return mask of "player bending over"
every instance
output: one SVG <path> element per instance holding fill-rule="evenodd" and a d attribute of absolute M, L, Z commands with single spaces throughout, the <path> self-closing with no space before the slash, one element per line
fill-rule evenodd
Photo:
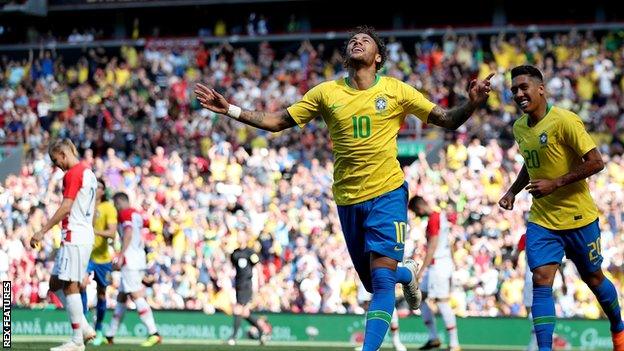
<path fill-rule="evenodd" d="M 198 83 L 195 92 L 202 106 L 214 112 L 224 114 L 246 124 L 269 131 L 277 132 L 297 125 L 302 128 L 315 117 L 322 116 L 326 123 L 333 143 L 334 167 L 333 192 L 349 252 L 355 268 L 366 289 L 374 294 L 368 310 L 363 351 L 378 350 L 388 330 L 395 302 L 395 283 L 401 283 L 408 303 L 413 310 L 420 306 L 420 293 L 416 279 L 417 264 L 407 260 L 402 268 L 396 265 L 403 260 L 407 215 L 408 188 L 397 157 L 397 133 L 407 114 L 413 114 L 425 122 L 455 130 L 467 120 L 475 109 L 487 100 L 490 88 L 489 77 L 482 81 L 473 80 L 468 88 L 469 101 L 448 111 L 429 101 L 416 89 L 394 78 L 378 76 L 377 72 L 384 64 L 386 53 L 384 44 L 371 27 L 358 27 L 345 46 L 345 67 L 348 71 L 348 77 L 322 83 L 308 91 L 300 101 L 283 110 L 275 112 L 249 111 L 228 103 L 226 99 L 213 89 Z"/>
<path fill-rule="evenodd" d="M 44 225 L 42 229 L 33 235 L 30 241 L 31 247 L 36 248 L 49 230 L 60 222 L 62 227 L 62 241 L 61 246 L 57 252 L 49 286 L 50 291 L 55 292 L 63 302 L 68 314 L 73 333 L 70 341 L 49 350 L 54 351 L 81 351 L 85 349 L 84 342 L 95 337 L 95 331 L 91 328 L 84 315 L 80 292 L 80 284 L 86 276 L 87 265 L 94 241 L 93 220 L 97 182 L 94 174 L 85 163 L 81 162 L 74 144 L 68 138 L 52 142 L 49 147 L 49 155 L 54 165 L 65 172 L 63 179 L 63 200 L 51 219 Z"/>
<path fill-rule="evenodd" d="M 429 332 L 429 341 L 419 349 L 426 350 L 440 348 L 441 343 L 437 333 L 435 318 L 429 305 L 429 301 L 436 304 L 444 322 L 449 335 L 449 351 L 460 351 L 455 314 L 449 304 L 451 281 L 451 277 L 454 265 L 451 253 L 449 233 L 451 224 L 445 213 L 433 210 L 421 196 L 415 196 L 409 202 L 409 209 L 413 211 L 416 216 L 423 217 L 428 216 L 428 222 L 426 230 L 427 246 L 426 254 L 417 276 L 418 280 L 422 277 L 420 289 L 423 293 L 424 302 L 421 307 L 423 321 Z"/>
<path fill-rule="evenodd" d="M 120 225 L 119 231 L 122 242 L 121 250 L 113 261 L 113 268 L 121 270 L 121 277 L 117 303 L 107 336 L 107 342 L 111 344 L 126 311 L 126 305 L 128 297 L 133 300 L 140 318 L 147 329 L 149 336 L 141 345 L 147 347 L 161 343 L 162 339 L 157 330 L 151 308 L 144 297 L 142 280 L 145 274 L 146 265 L 146 255 L 142 232 L 144 221 L 142 215 L 130 206 L 129 199 L 125 193 L 120 192 L 113 195 L 113 201 L 118 213 L 118 218 Z"/>
<path fill-rule="evenodd" d="M 511 72 L 513 98 L 524 113 L 514 124 L 513 133 L 525 162 L 515 182 L 499 202 L 502 208 L 512 210 L 516 195 L 525 187 L 534 197 L 527 224 L 526 253 L 529 266 L 533 274 L 533 294 L 532 315 L 539 351 L 552 351 L 552 338 L 555 322 L 555 306 L 552 291 L 554 277 L 564 255 L 574 263 L 582 279 L 594 293 L 610 322 L 614 351 L 624 351 L 624 323 L 622 323 L 617 291 L 611 281 L 604 276 L 601 269 L 600 234 L 597 209 L 591 196 L 586 178 L 604 169 L 602 158 L 594 142 L 585 129 L 581 118 L 573 112 L 547 104 L 542 74 L 536 67 L 526 65 L 515 67 Z"/>

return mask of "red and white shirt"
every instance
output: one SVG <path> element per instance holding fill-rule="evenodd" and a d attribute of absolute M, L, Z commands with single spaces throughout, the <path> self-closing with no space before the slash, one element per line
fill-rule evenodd
<path fill-rule="evenodd" d="M 523 234 L 519 240 L 517 246 L 517 251 L 520 252 L 524 251 L 526 248 L 526 234 Z"/>
<path fill-rule="evenodd" d="M 118 212 L 118 219 L 120 227 L 119 233 L 120 233 L 122 241 L 125 234 L 125 230 L 129 227 L 132 231 L 132 236 L 131 241 L 124 255 L 126 269 L 139 270 L 146 269 L 146 256 L 145 247 L 143 239 L 143 230 L 145 223 L 143 216 L 139 212 L 132 208 L 126 208 Z"/>
<path fill-rule="evenodd" d="M 92 246 L 94 241 L 93 219 L 95 208 L 95 199 L 97 187 L 97 181 L 96 177 L 86 163 L 81 162 L 66 171 L 63 180 L 63 197 L 74 200 L 70 212 L 62 221 L 62 240 L 64 244 Z"/>
<path fill-rule="evenodd" d="M 432 212 L 429 217 L 426 232 L 427 242 L 431 237 L 438 236 L 438 242 L 432 263 L 433 265 L 436 260 L 449 259 L 451 258 L 451 252 L 449 236 L 450 230 L 450 223 L 445 213 L 436 212 Z"/>

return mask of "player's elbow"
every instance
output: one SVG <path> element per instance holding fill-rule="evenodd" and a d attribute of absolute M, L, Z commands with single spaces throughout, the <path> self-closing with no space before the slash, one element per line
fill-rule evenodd
<path fill-rule="evenodd" d="M 594 160 L 594 173 L 597 173 L 603 170 L 605 167 L 604 161 L 600 158 Z"/>

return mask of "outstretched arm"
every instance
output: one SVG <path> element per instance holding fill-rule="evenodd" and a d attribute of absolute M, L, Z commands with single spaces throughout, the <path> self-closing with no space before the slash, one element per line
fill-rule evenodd
<path fill-rule="evenodd" d="M 490 80 L 494 73 L 490 73 L 483 81 L 471 80 L 468 90 L 469 97 L 468 101 L 456 107 L 447 110 L 438 106 L 434 107 L 430 113 L 427 122 L 445 128 L 455 130 L 465 122 L 479 106 L 485 102 L 489 96 L 490 88 Z"/>
<path fill-rule="evenodd" d="M 217 113 L 223 114 L 254 127 L 269 131 L 276 132 L 295 126 L 296 123 L 287 110 L 275 112 L 253 111 L 243 110 L 239 107 L 228 103 L 224 97 L 213 89 L 209 88 L 202 84 L 196 84 L 195 94 L 200 103 L 203 107 Z"/>
<path fill-rule="evenodd" d="M 517 194 L 529 183 L 530 179 L 526 166 L 524 164 L 517 178 L 512 185 L 505 195 L 503 196 L 499 202 L 499 206 L 505 209 L 509 210 L 513 210 L 513 205 L 515 201 L 515 195 Z"/>

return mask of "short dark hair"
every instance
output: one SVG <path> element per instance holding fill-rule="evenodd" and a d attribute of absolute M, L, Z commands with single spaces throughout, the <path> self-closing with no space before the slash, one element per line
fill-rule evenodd
<path fill-rule="evenodd" d="M 118 201 L 120 200 L 125 202 L 129 202 L 129 198 L 127 194 L 123 192 L 118 192 L 114 194 L 113 199 L 114 201 Z"/>
<path fill-rule="evenodd" d="M 530 65 L 522 65 L 516 67 L 511 70 L 511 78 L 513 79 L 518 76 L 525 75 L 529 75 L 529 76 L 539 80 L 541 82 L 543 82 L 543 76 L 539 69 L 534 66 Z"/>
<path fill-rule="evenodd" d="M 416 195 L 409 200 L 408 205 L 408 209 L 413 210 L 411 211 L 416 212 L 416 207 L 418 203 L 424 202 L 424 199 L 420 196 Z"/>
<path fill-rule="evenodd" d="M 107 200 L 109 196 L 109 193 L 107 189 L 105 181 L 102 178 L 98 177 L 97 179 L 97 183 L 101 185 L 103 187 L 103 191 L 104 191 L 101 199 L 99 200 Z"/>
<path fill-rule="evenodd" d="M 386 47 L 384 40 L 380 38 L 376 31 L 375 31 L 374 27 L 363 25 L 355 28 L 349 33 L 349 37 L 344 47 L 344 61 L 343 66 L 348 67 L 347 51 L 347 47 L 349 42 L 355 35 L 360 34 L 365 34 L 371 37 L 375 43 L 378 49 L 378 52 L 381 57 L 381 62 L 376 62 L 376 69 L 379 70 L 383 67 L 387 58 L 387 54 Z"/>

